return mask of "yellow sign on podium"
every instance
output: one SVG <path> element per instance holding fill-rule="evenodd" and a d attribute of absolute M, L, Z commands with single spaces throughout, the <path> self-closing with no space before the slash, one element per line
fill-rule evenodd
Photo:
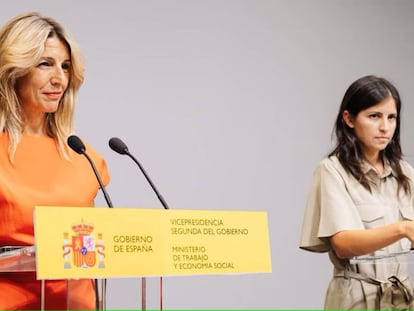
<path fill-rule="evenodd" d="M 37 279 L 90 278 L 98 278 L 140 276 L 245 273 L 270 273 L 271 267 L 267 214 L 263 211 L 243 211 L 163 209 L 121 208 L 100 208 L 37 206 L 34 213 L 37 274 Z"/>

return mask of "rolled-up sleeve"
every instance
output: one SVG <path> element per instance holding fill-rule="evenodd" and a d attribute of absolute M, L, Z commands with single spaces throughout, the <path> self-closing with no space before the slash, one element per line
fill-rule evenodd
<path fill-rule="evenodd" d="M 300 248 L 311 251 L 318 252 L 325 252 L 330 250 L 329 237 L 340 231 L 358 229 L 365 229 L 357 208 L 348 190 L 348 174 L 345 172 L 337 159 L 331 157 L 320 162 L 314 173 L 312 182 L 306 205 L 303 222 L 300 243 Z"/>

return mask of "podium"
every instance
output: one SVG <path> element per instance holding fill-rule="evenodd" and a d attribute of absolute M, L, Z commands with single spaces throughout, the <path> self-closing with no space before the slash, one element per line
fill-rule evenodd
<path fill-rule="evenodd" d="M 113 278 L 141 278 L 141 294 L 142 310 L 145 310 L 146 290 L 146 277 L 158 277 L 160 282 L 160 309 L 162 309 L 162 279 L 167 276 L 213 275 L 257 273 L 271 273 L 271 265 L 267 213 L 263 211 L 195 210 L 169 210 L 134 208 L 117 208 L 111 209 L 99 208 L 50 206 L 36 206 L 34 212 L 35 246 L 13 249 L 0 255 L 0 272 L 13 273 L 28 271 L 36 272 L 36 278 L 41 281 L 41 306 L 44 310 L 48 289 L 47 280 L 67 280 L 67 296 L 70 302 L 70 283 L 80 279 L 93 279 L 97 285 L 95 289 L 99 296 L 99 309 L 106 310 L 106 280 Z"/>
<path fill-rule="evenodd" d="M 5 246 L 1 247 L 0 260 L 0 272 L 3 273 L 36 272 L 35 246 Z M 45 296 L 44 280 L 41 280 L 41 309 L 44 310 Z"/>
<path fill-rule="evenodd" d="M 12 273 L 17 272 L 32 272 L 36 271 L 35 250 L 34 246 L 5 246 L 0 248 L 1 249 L 0 256 L 0 272 L 8 272 Z"/>
<path fill-rule="evenodd" d="M 36 249 L 34 245 L 32 246 L 8 246 L 0 247 L 0 273 L 11 273 L 32 272 L 36 272 L 36 257 L 35 253 Z M 99 302 L 97 305 L 98 310 L 106 310 L 106 279 L 95 279 L 96 288 L 95 289 Z M 142 289 L 142 296 L 141 306 L 142 310 L 146 310 L 146 279 L 143 277 L 141 281 Z M 44 310 L 47 299 L 45 292 L 45 280 L 41 278 L 41 298 L 40 296 L 41 304 L 41 310 Z M 70 284 L 75 280 L 66 279 L 66 293 L 67 299 L 66 303 L 68 311 L 71 309 L 70 296 Z M 160 278 L 160 286 L 162 286 L 162 278 Z M 160 296 L 162 302 L 162 295 L 161 297 Z"/>
<path fill-rule="evenodd" d="M 411 242 L 407 239 L 400 239 L 399 241 L 376 251 L 370 254 L 357 256 L 349 258 L 349 263 L 344 265 L 344 269 L 335 269 L 334 276 L 341 277 L 347 280 L 349 288 L 353 288 L 355 292 L 349 289 L 350 295 L 356 298 L 353 302 L 352 306 L 348 306 L 341 304 L 341 309 L 352 308 L 378 310 L 413 310 L 412 271 L 414 260 Z M 329 308 L 338 308 L 334 305 L 330 305 Z M 343 290 L 348 293 L 348 289 Z"/>
<path fill-rule="evenodd" d="M 414 253 L 414 248 L 410 248 L 408 249 L 391 253 L 375 255 L 367 255 L 357 256 L 350 259 L 350 264 L 354 265 L 355 264 L 373 263 L 378 264 L 386 264 L 393 263 L 397 262 L 410 264 L 414 263 L 414 257 L 412 256 Z"/>

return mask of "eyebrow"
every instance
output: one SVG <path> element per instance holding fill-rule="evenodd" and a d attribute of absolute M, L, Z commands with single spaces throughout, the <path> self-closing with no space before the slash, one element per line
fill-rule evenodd
<path fill-rule="evenodd" d="M 51 56 L 45 55 L 43 56 L 41 56 L 40 59 L 47 59 L 53 60 L 57 59 Z M 71 61 L 71 58 L 68 58 L 63 61 Z"/>

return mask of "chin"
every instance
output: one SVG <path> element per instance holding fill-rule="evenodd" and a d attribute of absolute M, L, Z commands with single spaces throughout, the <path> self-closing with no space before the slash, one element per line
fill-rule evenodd
<path fill-rule="evenodd" d="M 45 109 L 45 113 L 55 113 L 58 109 L 58 105 L 54 106 L 50 107 L 50 106 Z"/>

